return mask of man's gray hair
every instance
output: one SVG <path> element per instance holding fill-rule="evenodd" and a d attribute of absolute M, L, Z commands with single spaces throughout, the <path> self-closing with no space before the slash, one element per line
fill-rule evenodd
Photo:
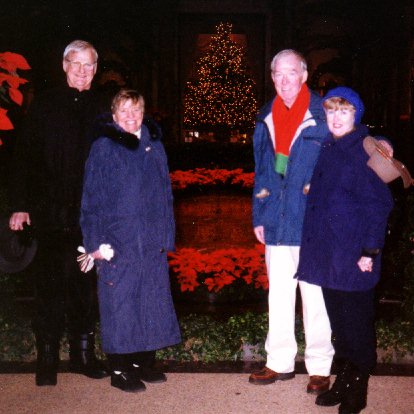
<path fill-rule="evenodd" d="M 82 40 L 75 40 L 66 46 L 66 47 L 63 54 L 63 59 L 66 59 L 69 54 L 73 52 L 78 52 L 83 51 L 88 49 L 91 50 L 94 56 L 94 62 L 96 63 L 98 59 L 98 54 L 96 50 L 92 44 L 86 41 Z"/>
<path fill-rule="evenodd" d="M 281 58 L 289 55 L 293 55 L 297 57 L 299 60 L 303 71 L 307 71 L 307 63 L 303 55 L 299 52 L 293 49 L 284 49 L 276 54 L 273 58 L 271 62 L 270 68 L 272 72 L 276 69 L 275 68 L 277 61 Z"/>

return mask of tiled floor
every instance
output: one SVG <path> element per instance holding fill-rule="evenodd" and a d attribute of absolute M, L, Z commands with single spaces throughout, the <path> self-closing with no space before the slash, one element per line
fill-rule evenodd
<path fill-rule="evenodd" d="M 255 414 L 332 414 L 338 411 L 338 407 L 319 407 L 314 404 L 315 396 L 305 392 L 308 376 L 299 373 L 294 379 L 263 386 L 250 385 L 247 380 L 248 375 L 239 373 L 168 373 L 168 382 L 161 384 L 148 384 L 146 392 L 135 394 L 126 393 L 110 386 L 109 379 L 93 380 L 80 375 L 65 373 L 58 375 L 58 384 L 54 387 L 35 387 L 33 374 L 0 374 L 0 413 L 17 414 L 23 413 L 38 414 L 122 414 Z M 370 378 L 368 405 L 362 414 L 414 414 L 414 377 L 374 376 Z"/>

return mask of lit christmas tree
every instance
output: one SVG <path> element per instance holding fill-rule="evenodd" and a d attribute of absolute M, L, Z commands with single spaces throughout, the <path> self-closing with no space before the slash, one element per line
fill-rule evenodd
<path fill-rule="evenodd" d="M 228 23 L 221 23 L 216 27 L 217 33 L 212 36 L 206 52 L 196 63 L 197 78 L 187 82 L 184 103 L 184 126 L 189 129 L 214 132 L 219 139 L 229 139 L 231 130 L 237 130 L 245 132 L 254 126 L 255 116 L 257 112 L 256 85 L 248 70 L 246 54 L 244 48 L 231 39 L 232 24 Z"/>

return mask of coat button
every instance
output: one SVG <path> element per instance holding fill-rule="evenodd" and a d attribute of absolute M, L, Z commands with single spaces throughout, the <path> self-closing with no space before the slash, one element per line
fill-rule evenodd
<path fill-rule="evenodd" d="M 160 250 L 160 253 L 164 253 L 165 251 L 164 247 L 163 249 L 162 247 Z"/>

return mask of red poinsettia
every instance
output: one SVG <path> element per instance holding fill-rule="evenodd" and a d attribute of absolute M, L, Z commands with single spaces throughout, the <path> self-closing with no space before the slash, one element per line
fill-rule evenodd
<path fill-rule="evenodd" d="M 204 185 L 208 186 L 221 185 L 235 185 L 244 188 L 253 188 L 254 173 L 246 173 L 241 169 L 228 170 L 224 169 L 217 169 L 195 168 L 197 169 L 185 171 L 177 170 L 170 174 L 173 190 L 182 190 L 191 186 L 199 186 Z"/>
<path fill-rule="evenodd" d="M 210 251 L 202 251 L 192 248 L 182 248 L 173 253 L 169 254 L 169 262 L 171 270 L 176 278 L 182 292 L 186 291 L 193 292 L 196 288 L 204 286 L 211 292 L 218 292 L 226 286 L 230 285 L 237 280 L 244 281 L 247 285 L 251 285 L 258 289 L 268 290 L 268 279 L 266 273 L 264 262 L 264 249 L 262 245 L 258 245 L 253 248 L 237 248 L 221 249 Z"/>
<path fill-rule="evenodd" d="M 0 95 L 1 101 L 8 103 L 6 104 L 14 103 L 21 106 L 23 102 L 23 96 L 19 88 L 23 84 L 27 82 L 27 80 L 19 76 L 17 72 L 18 69 L 23 70 L 29 70 L 30 67 L 25 58 L 19 54 L 10 52 L 0 53 Z M 0 130 L 10 130 L 14 128 L 12 123 L 7 115 L 7 110 L 3 108 L 0 108 Z"/>

